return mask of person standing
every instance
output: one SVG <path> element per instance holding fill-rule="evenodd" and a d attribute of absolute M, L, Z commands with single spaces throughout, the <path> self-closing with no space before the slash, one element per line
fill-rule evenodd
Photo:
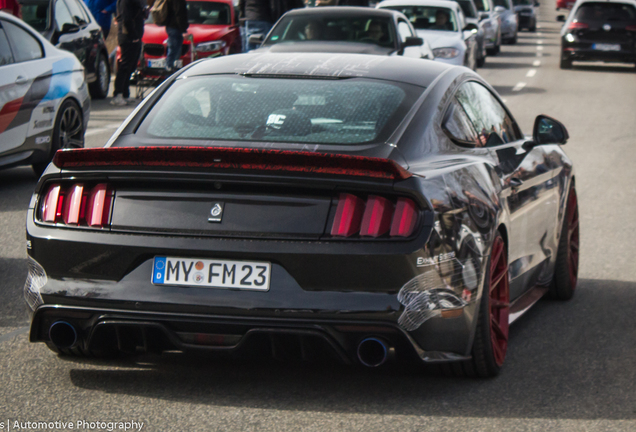
<path fill-rule="evenodd" d="M 187 30 L 189 26 L 186 2 L 186 0 L 169 0 L 169 14 L 168 21 L 166 24 L 166 31 L 168 35 L 167 44 L 166 66 L 166 70 L 171 71 L 175 70 L 175 63 L 177 59 L 181 57 L 183 41 L 183 35 Z M 191 50 L 196 47 L 191 46 Z"/>
<path fill-rule="evenodd" d="M 117 11 L 117 0 L 85 0 L 86 5 L 95 19 L 97 24 L 101 27 L 105 40 L 108 36 L 111 28 L 112 16 Z"/>
<path fill-rule="evenodd" d="M 145 0 L 117 0 L 117 15 L 116 17 L 118 37 L 118 43 L 120 47 L 121 55 L 118 61 L 118 66 L 113 97 L 110 104 L 119 106 L 126 105 L 130 96 L 130 92 L 129 88 L 131 75 L 136 69 L 141 52 L 142 45 L 141 41 L 144 31 L 144 23 L 146 15 L 146 8 Z"/>
<path fill-rule="evenodd" d="M 0 12 L 4 12 L 15 16 L 21 19 L 21 9 L 20 5 L 17 0 L 0 0 Z"/>

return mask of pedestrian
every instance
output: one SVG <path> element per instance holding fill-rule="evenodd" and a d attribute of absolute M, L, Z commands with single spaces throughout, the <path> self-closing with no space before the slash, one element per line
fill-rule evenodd
<path fill-rule="evenodd" d="M 135 102 L 130 99 L 130 92 L 129 88 L 131 75 L 135 70 L 137 66 L 141 52 L 142 44 L 141 40 L 144 32 L 144 23 L 147 11 L 145 0 L 117 0 L 117 15 L 116 17 L 118 42 L 121 54 L 118 63 L 117 73 L 115 83 L 114 96 L 110 104 L 120 106 Z"/>
<path fill-rule="evenodd" d="M 183 41 L 183 35 L 187 30 L 189 26 L 186 0 L 169 0 L 169 13 L 168 20 L 166 24 L 166 31 L 168 35 L 167 43 L 166 70 L 171 72 L 178 68 L 175 67 L 176 60 L 181 57 Z M 190 49 L 194 49 L 193 45 Z"/>
<path fill-rule="evenodd" d="M 0 0 L 0 12 L 4 12 L 15 16 L 21 19 L 21 9 L 20 5 L 17 0 Z"/>
<path fill-rule="evenodd" d="M 269 32 L 273 25 L 283 14 L 292 9 L 305 7 L 304 0 L 239 0 L 239 18 L 245 27 L 243 43 L 243 51 L 246 52 L 258 48 L 259 45 L 249 43 L 249 39 L 251 35 L 260 34 L 264 36 Z"/>
<path fill-rule="evenodd" d="M 108 36 L 111 28 L 112 16 L 116 12 L 117 6 L 117 0 L 84 0 L 86 5 L 95 19 L 97 24 L 101 27 L 105 40 Z"/>

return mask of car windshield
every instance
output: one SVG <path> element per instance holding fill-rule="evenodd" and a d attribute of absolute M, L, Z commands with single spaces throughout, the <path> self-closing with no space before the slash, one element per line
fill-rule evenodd
<path fill-rule="evenodd" d="M 575 19 L 580 22 L 598 21 L 635 23 L 636 19 L 636 8 L 633 6 L 628 4 L 614 3 L 602 3 L 584 3 L 577 10 Z"/>
<path fill-rule="evenodd" d="M 23 21 L 27 23 L 37 31 L 42 32 L 48 28 L 49 24 L 48 10 L 49 6 L 49 1 L 44 1 L 40 2 L 21 2 L 21 12 Z"/>
<path fill-rule="evenodd" d="M 392 6 L 388 9 L 396 10 L 407 16 L 415 29 L 424 30 L 458 31 L 458 28 L 455 16 L 451 9 L 442 7 L 420 6 Z"/>
<path fill-rule="evenodd" d="M 310 15 L 296 15 L 283 17 L 271 32 L 264 45 L 271 45 L 285 42 L 330 41 L 367 43 L 387 47 L 394 47 L 395 43 L 392 22 L 389 17 L 367 16 L 362 14 L 347 16 L 329 17 L 314 14 Z"/>
<path fill-rule="evenodd" d="M 420 87 L 360 78 L 336 79 L 317 79 L 261 78 L 230 75 L 210 75 L 177 80 L 150 111 L 136 132 L 149 137 L 215 140 L 285 142 L 329 144 L 349 144 L 373 142 L 385 142 L 424 89 Z"/>
<path fill-rule="evenodd" d="M 506 9 L 510 9 L 510 5 L 508 1 L 509 0 L 494 0 L 494 2 L 493 2 L 495 7 L 500 6 Z"/>
<path fill-rule="evenodd" d="M 206 1 L 187 1 L 186 4 L 187 8 L 188 22 L 191 24 L 218 25 L 229 25 L 231 22 L 230 9 L 228 5 L 224 3 L 218 3 Z"/>
<path fill-rule="evenodd" d="M 473 1 L 466 1 L 458 0 L 457 2 L 460 6 L 461 7 L 464 14 L 467 18 L 477 18 L 477 12 L 472 2 Z"/>

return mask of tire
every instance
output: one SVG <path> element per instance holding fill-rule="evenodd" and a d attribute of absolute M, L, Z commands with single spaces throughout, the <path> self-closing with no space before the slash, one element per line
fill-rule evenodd
<path fill-rule="evenodd" d="M 109 89 L 111 75 L 110 68 L 107 57 L 105 57 L 100 53 L 96 64 L 96 69 L 97 79 L 93 83 L 89 84 L 89 91 L 93 99 L 103 99 L 107 97 Z"/>
<path fill-rule="evenodd" d="M 563 70 L 571 69 L 572 67 L 572 61 L 569 59 L 564 58 L 564 54 L 562 52 L 560 63 L 560 69 L 565 69 Z"/>
<path fill-rule="evenodd" d="M 483 54 L 477 61 L 477 66 L 478 68 L 482 68 L 485 64 L 486 60 L 486 58 Z"/>
<path fill-rule="evenodd" d="M 458 376 L 487 378 L 498 375 L 504 363 L 508 342 L 509 314 L 509 287 L 508 264 L 506 247 L 501 234 L 497 231 L 491 250 L 486 269 L 485 282 L 479 306 L 477 326 L 470 359 L 462 362 L 457 362 L 444 365 L 440 368 L 442 373 Z"/>
<path fill-rule="evenodd" d="M 513 45 L 517 43 L 517 34 L 515 33 L 514 37 L 508 40 L 508 44 L 509 44 Z"/>
<path fill-rule="evenodd" d="M 575 187 L 571 185 L 567 200 L 567 204 L 561 231 L 553 280 L 550 289 L 550 296 L 555 299 L 562 300 L 568 300 L 572 298 L 575 291 L 578 278 L 579 256 L 579 226 L 578 201 Z"/>
<path fill-rule="evenodd" d="M 44 172 L 57 150 L 64 148 L 80 148 L 84 147 L 84 127 L 82 113 L 78 104 L 74 100 L 67 99 L 60 107 L 57 114 L 52 135 L 51 149 L 45 160 L 32 165 L 34 172 L 39 176 Z"/>

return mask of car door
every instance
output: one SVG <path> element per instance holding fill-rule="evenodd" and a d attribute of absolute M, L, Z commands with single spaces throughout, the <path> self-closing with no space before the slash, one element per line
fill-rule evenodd
<path fill-rule="evenodd" d="M 526 290 L 540 283 L 549 266 L 549 260 L 556 251 L 552 248 L 552 239 L 555 233 L 554 215 L 558 206 L 558 197 L 553 177 L 555 173 L 549 166 L 547 154 L 544 146 L 523 147 L 527 141 L 512 117 L 496 96 L 480 83 L 469 80 L 458 89 L 457 97 L 478 134 L 479 146 L 487 147 L 496 163 L 496 170 L 502 183 L 502 198 L 506 200 L 509 212 L 508 243 L 510 274 L 510 293 L 511 299 L 518 297 Z"/>
<path fill-rule="evenodd" d="M 40 43 L 34 36 L 18 25 L 7 20 L 0 20 L 0 63 L 0 94 L 0 154 L 18 147 L 24 143 L 28 131 L 33 110 L 41 99 L 39 85 L 34 85 L 38 73 L 41 69 L 41 63 L 46 61 L 43 49 Z"/>
<path fill-rule="evenodd" d="M 83 65 L 86 56 L 85 51 L 85 35 L 80 26 L 76 21 L 70 9 L 65 0 L 55 0 L 53 7 L 54 14 L 55 36 L 52 41 L 57 47 L 73 53 Z M 74 27 L 73 31 L 69 32 L 65 31 L 65 25 L 69 28 Z"/>
<path fill-rule="evenodd" d="M 85 68 L 87 77 L 87 81 L 92 82 L 94 78 L 95 72 L 96 57 L 99 52 L 99 41 L 102 36 L 101 29 L 92 19 L 80 2 L 82 0 L 64 0 L 77 25 L 79 25 L 80 29 L 77 34 L 77 39 L 79 46 L 78 51 L 82 54 L 76 55 Z"/>

